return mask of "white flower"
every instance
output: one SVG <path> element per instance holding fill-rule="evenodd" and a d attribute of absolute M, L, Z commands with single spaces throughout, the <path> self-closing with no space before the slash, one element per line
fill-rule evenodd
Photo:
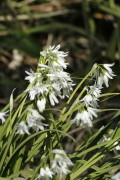
<path fill-rule="evenodd" d="M 104 84 L 107 86 L 105 87 L 109 87 L 108 81 L 110 80 L 108 79 L 113 79 L 112 75 L 110 75 L 106 70 L 103 74 L 102 72 L 98 78 L 97 83 L 98 86 L 102 87 L 103 83 Z"/>
<path fill-rule="evenodd" d="M 113 63 L 111 64 L 103 64 L 104 68 L 108 71 L 108 73 L 113 75 L 113 72 L 111 68 L 109 67 L 111 67 L 115 64 Z"/>
<path fill-rule="evenodd" d="M 74 119 L 73 118 L 72 123 L 76 123 L 77 126 L 82 126 L 87 125 L 88 127 L 92 127 L 92 123 L 91 119 L 92 121 L 90 114 L 86 111 L 85 110 L 79 113 L 80 112 L 78 112 Z"/>
<path fill-rule="evenodd" d="M 35 73 L 31 68 L 30 71 L 31 72 L 25 71 L 28 75 L 29 76 L 25 77 L 25 80 L 27 80 L 31 83 L 35 81 L 34 80 L 38 77 L 40 77 L 40 74 Z"/>
<path fill-rule="evenodd" d="M 59 102 L 57 98 L 58 97 L 56 97 L 54 92 L 51 92 L 49 95 L 50 104 L 53 106 L 54 106 L 56 105 L 54 104 Z"/>
<path fill-rule="evenodd" d="M 69 74 L 63 71 L 54 72 L 56 71 L 52 72 L 46 75 L 51 79 L 49 80 L 55 84 L 57 84 L 58 88 L 58 89 L 60 92 L 56 94 L 58 95 L 58 96 L 62 98 L 69 97 L 70 91 L 73 90 L 72 87 L 73 86 L 75 85 L 72 83 L 72 79 L 70 78 Z M 61 93 L 61 90 L 63 95 L 60 96 Z M 52 86 L 53 88 L 53 85 Z"/>
<path fill-rule="evenodd" d="M 30 100 L 34 100 L 36 95 L 37 95 L 39 90 L 37 86 L 33 86 L 25 91 L 29 92 L 29 94 Z"/>
<path fill-rule="evenodd" d="M 24 121 L 20 122 L 16 127 L 17 127 L 17 131 L 16 134 L 23 134 L 27 133 L 29 136 L 30 134 L 28 130 L 28 128 Z"/>
<path fill-rule="evenodd" d="M 92 118 L 91 114 L 87 111 L 83 110 L 85 111 L 82 111 L 81 116 L 81 124 L 82 126 L 87 125 L 88 127 L 92 127 L 93 125 L 92 124 L 92 120 L 91 122 Z"/>
<path fill-rule="evenodd" d="M 89 93 L 95 97 L 98 98 L 99 95 L 100 97 L 101 91 L 101 87 L 98 87 L 94 85 L 95 86 L 89 86 L 90 90 Z"/>
<path fill-rule="evenodd" d="M 118 142 L 115 142 L 114 145 L 117 145 L 115 148 L 117 151 L 120 151 L 120 145 L 118 145 L 117 146 Z"/>
<path fill-rule="evenodd" d="M 68 63 L 66 63 L 64 58 L 62 58 L 58 59 L 60 58 L 56 59 L 56 61 L 51 62 L 49 61 L 48 63 L 49 67 L 53 69 L 54 71 L 55 69 L 61 71 L 59 70 L 63 71 L 62 70 L 67 68 Z"/>
<path fill-rule="evenodd" d="M 49 82 L 48 84 L 42 84 L 41 82 L 39 83 L 38 83 L 34 86 L 33 86 L 25 91 L 29 92 L 29 94 L 30 100 L 34 100 L 36 96 L 40 97 L 38 96 L 43 95 L 47 92 L 48 92 L 48 90 L 50 86 Z"/>
<path fill-rule="evenodd" d="M 54 91 L 57 96 L 61 97 L 61 88 L 57 82 L 56 83 L 52 83 L 51 87 L 51 91 Z"/>
<path fill-rule="evenodd" d="M 55 158 L 52 163 L 52 168 L 53 172 L 59 174 L 59 175 L 64 174 L 65 175 L 69 173 L 70 171 L 68 169 L 68 164 L 66 164 L 70 162 L 68 161 L 67 163 L 66 159 L 65 159 L 60 155 L 56 154 L 55 157 Z"/>
<path fill-rule="evenodd" d="M 40 173 L 38 177 L 36 178 L 39 179 L 44 180 L 48 180 L 52 178 L 53 177 L 53 173 L 50 169 L 49 167 L 45 167 L 47 168 L 42 168 L 40 169 Z"/>
<path fill-rule="evenodd" d="M 56 58 L 61 60 L 62 59 L 68 55 L 68 53 L 64 53 L 63 51 L 59 51 L 60 47 L 60 44 L 55 47 L 56 46 L 50 46 L 44 51 L 40 52 L 40 53 L 43 57 L 46 56 L 49 58 L 47 59 L 52 58 Z"/>
<path fill-rule="evenodd" d="M 39 63 L 38 65 L 40 68 L 40 70 L 50 70 L 50 67 L 47 65 Z"/>
<path fill-rule="evenodd" d="M 99 65 L 95 64 L 94 63 L 93 68 L 96 66 L 98 66 L 91 74 L 92 77 L 95 78 L 96 78 L 96 82 L 97 86 L 98 86 L 102 87 L 103 83 L 104 85 L 105 83 L 106 87 L 109 87 L 108 83 L 109 79 L 113 79 L 113 76 L 115 76 L 111 68 L 110 67 L 114 65 L 114 63 L 112 64 L 107 64 Z M 103 67 L 105 68 L 102 68 Z"/>
<path fill-rule="evenodd" d="M 111 140 L 112 132 L 113 134 L 113 129 L 110 129 L 110 130 L 107 135 L 108 136 L 104 135 L 103 135 L 102 139 L 98 142 L 98 144 L 102 142 L 105 142 Z M 115 147 L 114 148 L 118 151 L 120 151 L 120 146 L 118 141 L 117 140 L 114 144 Z"/>
<path fill-rule="evenodd" d="M 120 172 L 119 172 L 110 178 L 113 180 L 120 180 Z"/>
<path fill-rule="evenodd" d="M 0 112 L 0 119 L 2 122 L 2 124 L 6 121 L 5 116 L 9 116 L 7 114 L 8 111 L 4 112 Z"/>
<path fill-rule="evenodd" d="M 69 82 L 68 87 L 64 87 L 62 88 L 63 92 L 63 95 L 60 97 L 63 98 L 68 97 L 68 99 L 70 95 L 70 91 L 74 90 L 73 89 L 72 86 L 76 85 L 71 83 L 70 83 Z"/>
<path fill-rule="evenodd" d="M 57 72 L 53 71 L 55 72 L 48 73 L 47 76 L 50 77 L 50 81 L 54 81 L 61 85 L 63 86 L 61 87 L 67 87 L 68 86 L 68 82 L 71 81 L 72 81 L 69 74 L 67 72 L 61 71 Z"/>
<path fill-rule="evenodd" d="M 91 107 L 87 107 L 87 110 L 83 110 L 82 112 L 78 112 L 74 119 L 73 118 L 72 123 L 76 123 L 77 126 L 81 126 L 79 125 L 84 126 L 85 125 L 89 127 L 92 127 L 94 125 L 92 123 L 93 117 L 97 117 L 96 111 L 98 110 Z"/>
<path fill-rule="evenodd" d="M 80 101 L 85 103 L 86 106 L 92 105 L 92 101 L 94 104 L 97 103 L 97 98 L 94 97 L 90 94 L 88 94 L 81 100 Z M 95 102 L 94 103 L 94 101 L 95 101 Z"/>
<path fill-rule="evenodd" d="M 40 112 L 43 112 L 45 109 L 46 103 L 46 99 L 43 97 L 42 99 L 37 101 L 37 106 Z"/>
<path fill-rule="evenodd" d="M 98 97 L 101 93 L 101 89 L 99 86 L 99 88 L 94 85 L 95 86 L 88 86 L 90 87 L 86 88 L 87 92 L 87 96 L 86 94 L 83 99 L 79 101 L 83 102 L 85 102 L 83 103 L 87 106 L 86 107 L 90 106 L 94 108 L 98 108 L 99 106 L 97 101 L 99 101 Z"/>
<path fill-rule="evenodd" d="M 31 119 L 38 120 L 36 119 L 44 120 L 44 117 L 41 115 L 40 115 L 38 111 L 33 109 L 28 109 L 31 113 Z"/>
<path fill-rule="evenodd" d="M 27 117 L 28 119 L 27 120 L 29 128 L 33 128 L 37 133 L 39 130 L 44 130 L 44 126 L 48 126 L 48 125 L 44 123 L 39 120 L 34 121 L 34 120 L 29 117 Z"/>
<path fill-rule="evenodd" d="M 51 48 L 51 46 L 44 51 L 40 52 L 40 53 L 42 56 L 47 58 L 48 66 L 51 67 L 55 67 L 53 66 L 57 67 L 61 67 L 66 69 L 67 65 L 68 64 L 64 62 L 64 57 L 65 57 L 69 54 L 67 53 L 62 52 L 64 51 L 59 51 L 60 47 L 60 45 L 56 46 L 57 47 L 53 46 Z M 54 58 L 54 62 L 53 60 Z"/>
<path fill-rule="evenodd" d="M 80 126 L 81 125 L 82 113 L 83 112 L 79 113 L 81 112 L 78 112 L 75 117 L 72 121 L 72 123 L 76 123 L 77 126 Z"/>
<path fill-rule="evenodd" d="M 68 169 L 69 166 L 73 166 L 73 164 L 71 160 L 67 157 L 66 153 L 62 150 L 60 150 L 56 149 L 51 152 L 55 153 L 55 156 L 53 161 L 52 162 L 52 168 L 50 168 L 54 171 L 53 172 L 58 174 L 59 175 L 65 175 L 69 173 L 71 171 L 69 170 Z"/>
<path fill-rule="evenodd" d="M 44 117 L 38 113 L 38 111 L 31 109 L 28 110 L 32 113 L 30 113 L 27 115 L 27 119 L 28 127 L 31 128 L 32 128 L 37 132 L 40 130 L 44 130 L 44 126 L 49 126 L 41 121 L 44 120 Z"/>
<path fill-rule="evenodd" d="M 98 109 L 93 108 L 89 107 L 87 107 L 87 110 L 89 114 L 91 117 L 92 120 L 93 116 L 96 117 L 97 117 L 96 111 L 97 113 Z"/>
<path fill-rule="evenodd" d="M 97 63 L 95 63 L 92 68 L 92 70 L 95 69 L 91 74 L 91 76 L 96 78 L 97 79 L 99 75 L 99 67 Z"/>
<path fill-rule="evenodd" d="M 110 140 L 110 138 L 107 138 L 104 134 L 102 138 L 100 141 L 99 140 L 97 144 L 105 142 Z"/>

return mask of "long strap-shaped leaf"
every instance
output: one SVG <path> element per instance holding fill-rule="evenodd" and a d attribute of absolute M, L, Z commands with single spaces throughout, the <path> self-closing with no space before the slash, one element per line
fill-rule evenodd
<path fill-rule="evenodd" d="M 7 156 L 7 154 L 11 145 L 11 143 L 13 139 L 15 132 L 16 129 L 13 129 L 13 131 L 11 135 L 8 140 L 8 143 L 5 150 L 1 160 L 0 161 L 0 175 L 2 171 L 1 171 L 3 168 L 3 166 L 5 162 L 5 160 Z"/>
<path fill-rule="evenodd" d="M 12 157 L 9 157 L 7 162 L 1 174 L 3 176 L 7 175 L 6 174 L 6 172 L 7 168 L 14 157 L 29 141 L 39 135 L 50 131 L 57 131 L 65 135 L 74 140 L 71 136 L 66 133 L 63 132 L 58 130 L 48 129 L 47 130 L 41 131 L 34 134 L 30 136 L 21 143 L 15 150 L 11 156 Z"/>

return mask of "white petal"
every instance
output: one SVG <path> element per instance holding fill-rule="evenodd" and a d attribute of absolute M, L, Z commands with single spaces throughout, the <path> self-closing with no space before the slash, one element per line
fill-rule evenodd
<path fill-rule="evenodd" d="M 30 134 L 28 130 L 28 127 L 26 125 L 24 121 L 21 121 L 17 126 L 18 129 L 17 130 L 16 134 L 23 134 L 27 133 L 29 136 Z"/>
<path fill-rule="evenodd" d="M 37 106 L 40 112 L 43 112 L 45 109 L 46 104 L 46 100 L 47 99 L 43 98 L 42 99 L 37 101 Z"/>

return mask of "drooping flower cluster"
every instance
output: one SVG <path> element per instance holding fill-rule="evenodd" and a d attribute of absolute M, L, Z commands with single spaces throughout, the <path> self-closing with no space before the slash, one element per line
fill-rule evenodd
<path fill-rule="evenodd" d="M 41 179 L 48 180 L 52 178 L 53 178 L 54 175 L 57 175 L 62 178 L 63 177 L 69 173 L 71 171 L 67 168 L 70 166 L 73 166 L 73 164 L 71 160 L 69 159 L 64 150 L 55 149 L 51 152 L 54 154 L 54 158 L 52 162 L 51 168 L 47 167 L 43 168 L 40 169 L 40 173 L 38 177 L 37 178 L 37 179 Z"/>
<path fill-rule="evenodd" d="M 59 99 L 57 98 L 62 98 L 69 97 L 70 91 L 72 90 L 72 86 L 74 85 L 70 77 L 69 73 L 65 72 L 64 69 L 66 69 L 68 64 L 68 63 L 65 62 L 65 58 L 67 55 L 68 54 L 61 51 L 59 51 L 60 47 L 60 45 L 56 46 L 57 47 L 54 46 L 50 47 L 44 51 L 43 51 L 39 54 L 41 55 L 39 65 L 38 63 L 38 68 L 36 74 L 34 71 L 26 72 L 28 75 L 25 79 L 32 83 L 32 86 L 28 89 L 27 90 L 29 94 L 31 100 L 37 99 L 37 105 L 39 109 L 40 112 L 43 112 L 45 110 L 46 104 L 47 99 L 49 99 L 50 104 L 53 106 L 59 102 Z"/>
<path fill-rule="evenodd" d="M 78 110 L 78 112 L 75 117 L 72 121 L 72 123 L 76 123 L 78 127 L 79 126 L 85 126 L 92 127 L 93 125 L 92 121 L 94 117 L 97 117 L 97 112 L 99 111 L 99 107 L 98 103 L 100 94 L 101 94 L 101 90 L 103 86 L 103 84 L 105 84 L 107 88 L 109 86 L 108 83 L 109 79 L 113 79 L 113 76 L 115 76 L 111 68 L 109 68 L 115 64 L 106 64 L 100 65 L 94 64 L 92 74 L 91 72 L 91 76 L 95 81 L 95 82 L 93 86 L 86 87 L 86 90 L 87 94 L 82 98 L 84 99 L 77 101 L 80 103 L 81 103 L 82 108 Z"/>

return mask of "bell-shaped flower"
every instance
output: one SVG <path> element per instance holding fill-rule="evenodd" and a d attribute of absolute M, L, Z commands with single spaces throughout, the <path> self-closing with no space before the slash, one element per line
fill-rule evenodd
<path fill-rule="evenodd" d="M 43 119 L 45 118 L 41 115 L 40 115 L 38 111 L 33 109 L 29 109 L 30 113 L 28 113 L 27 118 L 28 127 L 33 129 L 37 132 L 40 130 L 44 130 L 44 126 L 49 126 L 41 121 L 45 120 Z"/>
<path fill-rule="evenodd" d="M 77 126 L 86 126 L 91 127 L 94 125 L 92 123 L 93 117 L 97 117 L 97 114 L 96 113 L 98 110 L 91 107 L 87 107 L 87 110 L 85 110 L 85 109 L 80 112 L 77 113 L 75 117 L 72 121 L 72 123 L 76 123 Z"/>
<path fill-rule="evenodd" d="M 109 79 L 113 79 L 112 75 L 111 75 L 106 71 L 102 73 L 101 73 L 99 77 L 98 76 L 97 85 L 98 86 L 102 87 L 103 83 L 104 84 L 107 86 L 105 87 L 109 87 L 109 83 L 108 85 Z"/>
<path fill-rule="evenodd" d="M 41 168 L 40 171 L 39 176 L 35 179 L 40 180 L 48 180 L 52 178 L 53 177 L 53 173 L 50 169 L 49 167 L 44 167 L 46 168 Z"/>
<path fill-rule="evenodd" d="M 35 79 L 40 78 L 41 74 L 40 73 L 36 73 L 31 69 L 30 68 L 30 72 L 26 71 L 25 72 L 29 75 L 25 77 L 25 80 L 27 80 L 31 83 L 35 81 Z"/>
<path fill-rule="evenodd" d="M 92 101 L 94 105 L 96 102 L 97 104 L 97 98 L 94 97 L 90 94 L 86 94 L 88 95 L 85 95 L 83 99 L 80 100 L 82 103 L 83 101 L 86 106 L 92 105 Z"/>
<path fill-rule="evenodd" d="M 98 98 L 99 95 L 100 97 L 101 91 L 102 88 L 98 86 L 94 85 L 95 86 L 89 86 L 90 90 L 89 91 L 90 94 L 97 98 Z"/>
<path fill-rule="evenodd" d="M 57 104 L 59 102 L 54 92 L 51 92 L 49 95 L 50 104 L 53 106 L 55 106 L 55 104 Z"/>
<path fill-rule="evenodd" d="M 64 151 L 62 150 L 60 150 L 56 149 L 51 152 L 55 153 L 54 160 L 53 158 L 52 164 L 52 168 L 51 168 L 54 173 L 60 175 L 65 175 L 69 173 L 71 171 L 67 168 L 70 166 L 73 166 L 74 165 L 70 159 L 68 157 Z"/>
<path fill-rule="evenodd" d="M 17 130 L 16 134 L 21 134 L 21 135 L 26 133 L 26 134 L 30 135 L 29 129 L 27 125 L 26 125 L 24 121 L 22 121 L 18 124 L 17 124 L 16 128 L 17 126 Z"/>
<path fill-rule="evenodd" d="M 105 87 L 109 87 L 109 83 L 108 85 L 109 79 L 113 79 L 113 75 L 114 77 L 115 75 L 110 67 L 111 67 L 115 64 L 114 63 L 112 64 L 107 64 L 99 65 L 95 64 L 93 65 L 93 69 L 94 69 L 96 65 L 96 68 L 91 74 L 92 77 L 96 79 L 96 80 L 95 84 L 100 87 L 102 87 L 103 83 L 104 84 L 107 86 Z"/>
<path fill-rule="evenodd" d="M 37 101 L 37 106 L 40 112 L 43 112 L 45 110 L 46 102 L 46 100 L 44 96 L 42 99 Z"/>
<path fill-rule="evenodd" d="M 50 86 L 49 82 L 48 84 L 43 84 L 42 82 L 38 82 L 37 84 L 33 86 L 26 90 L 28 93 L 29 91 L 29 94 L 30 100 L 34 100 L 37 95 L 38 97 L 42 95 L 43 96 L 47 91 L 48 93 L 48 90 Z"/>
<path fill-rule="evenodd" d="M 108 71 L 109 74 L 113 75 L 114 74 L 111 68 L 109 67 L 111 67 L 115 64 L 113 63 L 111 64 L 103 64 L 104 68 Z"/>

